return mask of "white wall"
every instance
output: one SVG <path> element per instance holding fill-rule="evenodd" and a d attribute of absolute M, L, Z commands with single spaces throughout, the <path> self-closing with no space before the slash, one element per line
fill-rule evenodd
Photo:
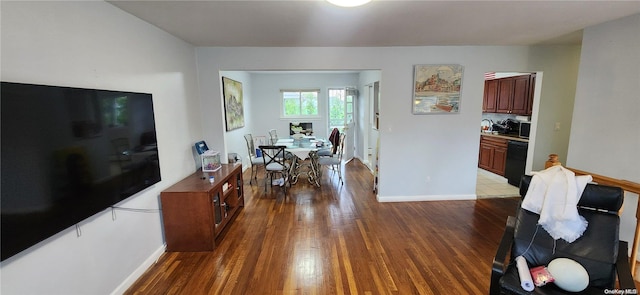
<path fill-rule="evenodd" d="M 206 141 L 210 148 L 221 152 L 221 159 L 223 163 L 228 163 L 228 153 L 237 153 L 239 158 L 243 160 L 243 169 L 248 168 L 249 161 L 248 152 L 244 135 L 252 130 L 255 123 L 253 118 L 252 113 L 255 108 L 253 101 L 254 95 L 251 87 L 252 83 L 251 75 L 247 72 L 229 71 L 222 71 L 217 80 L 209 81 L 200 81 L 200 85 L 207 85 L 215 83 L 222 83 L 222 76 L 242 83 L 243 99 L 243 108 L 245 123 L 244 127 L 229 131 L 226 131 L 226 124 L 224 120 L 225 116 L 224 111 L 224 102 L 222 98 L 222 92 L 216 97 L 205 95 L 201 95 L 203 99 L 208 101 L 220 98 L 218 102 L 222 113 L 221 117 L 223 121 L 221 127 L 224 131 L 224 140 L 217 138 Z M 201 111 L 204 117 L 216 116 L 215 111 L 204 108 Z M 221 128 L 214 124 L 204 128 L 204 134 L 210 134 L 209 130 Z M 224 149 L 215 149 L 222 144 L 224 144 Z"/>
<path fill-rule="evenodd" d="M 567 166 L 611 177 L 640 182 L 640 101 L 639 96 L 640 88 L 640 14 L 639 14 L 584 29 L 583 43 L 570 139 Z M 631 243 L 636 220 L 634 216 L 638 199 L 638 195 L 626 194 L 621 225 L 621 239 Z"/>
<path fill-rule="evenodd" d="M 373 150 L 373 155 L 375 155 L 375 143 L 377 140 L 377 130 L 373 130 L 373 106 L 371 100 L 371 96 L 373 96 L 373 83 L 381 80 L 381 72 L 378 70 L 368 70 L 360 72 L 359 79 L 359 95 L 356 107 L 357 132 L 358 136 L 355 143 L 357 148 L 354 155 L 370 167 L 374 167 L 375 156 L 372 156 L 372 160 L 369 164 L 368 153 L 368 148 Z"/>
<path fill-rule="evenodd" d="M 387 201 L 450 199 L 474 199 L 479 139 L 478 125 L 481 120 L 481 107 L 484 82 L 483 77 L 484 72 L 497 69 L 509 69 L 515 71 L 529 71 L 528 61 L 529 47 L 385 47 L 381 48 L 197 48 L 200 81 L 215 79 L 219 70 L 325 70 L 344 69 L 359 70 L 380 69 L 382 94 L 381 109 L 380 183 L 379 200 Z M 456 63 L 464 65 L 461 112 L 455 115 L 411 115 L 413 64 L 437 64 Z M 202 93 L 203 97 L 220 97 L 218 86 Z"/>
<path fill-rule="evenodd" d="M 149 93 L 153 95 L 162 181 L 150 188 L 121 203 L 124 207 L 159 209 L 159 192 L 195 170 L 191 147 L 203 132 L 199 115 L 200 102 L 197 96 L 194 47 L 102 1 L 80 2 L 13 2 L 1 1 L 1 73 L 3 81 L 103 89 L 121 90 Z M 75 229 L 69 229 L 3 262 L 1 266 L 1 294 L 100 294 L 119 293 L 127 288 L 164 250 L 160 213 L 144 213 L 117 211 L 115 221 L 110 211 L 104 211 L 80 223 L 83 235 L 77 238 Z"/>
<path fill-rule="evenodd" d="M 544 169 L 544 164 L 549 154 L 556 153 L 560 159 L 566 159 L 569 142 L 569 135 L 571 131 L 571 123 L 580 56 L 580 46 L 540 46 L 531 48 L 530 63 L 533 70 L 541 71 L 542 75 L 538 72 L 537 80 L 541 82 L 541 95 L 537 100 L 532 121 L 535 125 L 530 143 L 534 148 L 531 154 L 532 170 L 537 171 Z M 561 127 L 556 131 L 556 124 Z"/>
<path fill-rule="evenodd" d="M 267 138 L 269 129 L 276 129 L 279 137 L 289 137 L 289 123 L 296 121 L 313 123 L 314 135 L 324 138 L 328 138 L 328 102 L 327 97 L 329 88 L 341 88 L 347 86 L 357 86 L 358 78 L 358 73 L 317 72 L 313 73 L 307 72 L 283 72 L 273 71 L 257 73 L 253 73 L 246 71 L 221 71 L 221 75 L 243 83 L 243 88 L 245 123 L 244 127 L 224 133 L 225 157 L 227 153 L 237 153 L 243 160 L 243 169 L 248 168 L 248 152 L 244 135 L 250 133 L 255 137 L 262 136 Z M 319 104 L 319 118 L 305 119 L 280 119 L 281 97 L 280 89 L 320 89 Z M 212 96 L 204 90 L 202 96 L 206 103 L 216 104 L 221 95 L 217 97 Z M 201 77 L 206 77 L 199 83 L 202 85 L 211 78 L 204 73 Z M 220 144 L 220 140 L 213 140 L 214 146 Z M 209 132 L 205 127 L 205 134 Z M 221 107 L 224 111 L 223 101 Z"/>
<path fill-rule="evenodd" d="M 346 86 L 352 86 L 357 87 L 358 79 L 358 73 L 266 73 L 264 74 L 252 74 L 253 82 L 252 86 L 254 93 L 260 93 L 254 97 L 255 110 L 252 113 L 253 118 L 256 123 L 253 130 L 255 134 L 266 136 L 269 129 L 276 129 L 280 137 L 289 137 L 289 123 L 294 121 L 307 122 L 313 122 L 314 135 L 323 138 L 328 138 L 329 134 L 328 129 L 328 88 L 343 88 Z M 280 118 L 281 114 L 280 110 L 282 97 L 280 91 L 282 89 L 315 89 L 320 89 L 318 110 L 319 114 L 318 118 L 308 119 L 292 119 Z"/>

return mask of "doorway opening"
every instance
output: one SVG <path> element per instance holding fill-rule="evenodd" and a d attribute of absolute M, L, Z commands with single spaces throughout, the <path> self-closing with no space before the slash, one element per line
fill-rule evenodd
<path fill-rule="evenodd" d="M 518 196 L 517 184 L 522 175 L 526 174 L 526 167 L 533 150 L 529 145 L 530 138 L 528 133 L 525 137 L 520 132 L 521 125 L 528 126 L 538 117 L 533 108 L 539 103 L 539 95 L 535 89 L 541 79 L 536 72 L 486 72 L 484 76 L 485 81 L 480 128 L 481 135 L 479 146 L 478 173 L 476 192 L 477 197 L 491 197 Z"/>

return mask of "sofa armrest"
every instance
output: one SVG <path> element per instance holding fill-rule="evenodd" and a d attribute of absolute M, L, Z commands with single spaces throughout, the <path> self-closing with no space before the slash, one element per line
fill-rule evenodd
<path fill-rule="evenodd" d="M 616 268 L 618 279 L 619 287 L 621 290 L 636 289 L 632 273 L 631 273 L 628 254 L 628 243 L 624 241 L 619 241 L 618 258 L 617 256 Z"/>
<path fill-rule="evenodd" d="M 510 250 L 514 235 L 515 222 L 516 220 L 514 216 L 509 216 L 507 219 L 506 226 L 495 256 L 493 260 L 491 277 L 490 288 L 490 294 L 500 294 L 499 280 L 503 275 L 506 268 L 506 257 Z"/>

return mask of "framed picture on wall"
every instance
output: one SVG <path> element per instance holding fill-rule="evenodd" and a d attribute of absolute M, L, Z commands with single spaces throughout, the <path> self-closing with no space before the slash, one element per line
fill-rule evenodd
<path fill-rule="evenodd" d="M 225 114 L 226 131 L 229 131 L 244 127 L 243 98 L 242 83 L 225 77 L 222 77 Z"/>
<path fill-rule="evenodd" d="M 458 113 L 460 106 L 460 98 L 463 70 L 463 66 L 450 64 L 451 65 L 414 65 L 414 83 L 412 107 L 413 114 L 431 114 Z"/>

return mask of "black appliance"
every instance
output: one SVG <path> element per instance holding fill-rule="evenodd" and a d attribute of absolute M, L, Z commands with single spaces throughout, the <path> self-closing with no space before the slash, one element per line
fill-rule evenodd
<path fill-rule="evenodd" d="M 153 105 L 151 94 L 2 82 L 0 87 L 1 107 L 1 197 L 1 260 L 6 259 L 56 234 L 160 181 L 160 174 Z"/>
<path fill-rule="evenodd" d="M 525 171 L 526 162 L 528 146 L 527 142 L 513 140 L 508 141 L 505 168 L 505 176 L 507 179 L 509 184 L 516 186 L 519 186 L 520 180 Z"/>
<path fill-rule="evenodd" d="M 500 134 L 513 134 L 517 135 L 519 131 L 519 127 L 520 125 L 519 121 L 511 119 L 504 119 L 506 120 L 499 121 L 496 123 L 492 125 L 492 131 L 496 131 Z"/>
<path fill-rule="evenodd" d="M 529 138 L 530 134 L 531 123 L 529 122 L 520 122 L 519 131 L 519 137 L 522 138 Z"/>

